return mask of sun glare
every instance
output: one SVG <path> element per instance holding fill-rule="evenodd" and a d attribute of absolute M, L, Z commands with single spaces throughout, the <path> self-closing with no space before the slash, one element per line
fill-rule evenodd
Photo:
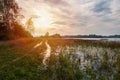
<path fill-rule="evenodd" d="M 45 10 L 40 10 L 38 14 L 37 12 L 37 14 L 39 17 L 33 20 L 35 28 L 36 27 L 37 28 L 41 28 L 45 29 L 50 27 L 51 23 L 53 22 L 51 14 L 47 11 Z"/>
<path fill-rule="evenodd" d="M 43 5 L 38 7 L 37 7 L 32 10 L 32 14 L 31 12 L 29 15 L 28 14 L 26 18 L 22 19 L 21 23 L 26 26 L 26 30 L 27 30 L 34 36 L 38 36 L 44 34 L 49 31 L 51 27 L 54 27 L 52 25 L 54 24 L 52 23 L 56 21 L 56 18 L 54 18 L 54 14 L 52 12 L 51 14 L 50 8 Z M 32 29 L 29 28 L 33 27 L 32 28 Z"/>

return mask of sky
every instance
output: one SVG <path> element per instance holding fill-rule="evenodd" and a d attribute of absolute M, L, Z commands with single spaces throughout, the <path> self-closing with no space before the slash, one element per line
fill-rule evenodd
<path fill-rule="evenodd" d="M 45 34 L 47 32 L 49 32 L 51 34 L 60 33 L 58 34 L 65 35 L 70 35 L 85 34 L 83 35 L 90 34 L 107 35 L 120 34 L 120 0 L 16 0 L 18 4 L 21 9 L 20 12 L 25 17 L 21 20 L 22 24 L 24 24 L 25 26 L 26 21 L 32 16 L 33 16 L 32 20 L 34 23 L 34 29 L 33 33 L 31 30 L 31 33 L 35 36 L 37 36 Z M 34 16 L 36 15 L 37 17 Z"/>

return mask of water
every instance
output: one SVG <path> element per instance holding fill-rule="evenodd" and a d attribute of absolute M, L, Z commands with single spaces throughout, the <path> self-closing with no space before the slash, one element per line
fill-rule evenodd
<path fill-rule="evenodd" d="M 102 40 L 111 41 L 115 41 L 120 42 L 120 38 L 75 38 L 78 39 L 91 40 Z"/>
<path fill-rule="evenodd" d="M 42 42 L 41 42 L 37 44 L 33 47 L 34 49 L 42 45 Z"/>
<path fill-rule="evenodd" d="M 47 46 L 47 50 L 44 52 L 46 53 L 44 59 L 43 58 L 43 63 L 46 67 L 47 66 L 46 61 L 50 56 L 51 50 L 51 48 L 49 44 L 47 43 L 49 42 L 45 42 L 46 46 Z"/>

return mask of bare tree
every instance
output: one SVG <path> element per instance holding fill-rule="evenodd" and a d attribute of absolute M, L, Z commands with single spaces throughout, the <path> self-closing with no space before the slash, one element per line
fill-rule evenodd
<path fill-rule="evenodd" d="M 26 25 L 26 29 L 33 34 L 34 34 L 35 29 L 33 19 L 38 18 L 40 17 L 36 15 L 31 15 L 31 16 L 27 21 L 25 24 Z"/>

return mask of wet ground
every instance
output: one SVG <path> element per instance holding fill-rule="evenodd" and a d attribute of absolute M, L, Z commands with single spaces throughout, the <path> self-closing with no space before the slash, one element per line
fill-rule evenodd
<path fill-rule="evenodd" d="M 80 80 L 78 79 L 85 80 L 104 80 L 102 79 L 111 80 L 119 80 L 119 74 L 120 66 L 119 62 L 120 58 L 120 43 L 114 42 L 103 42 L 94 40 L 66 39 L 58 38 L 60 39 L 54 38 L 34 38 L 30 39 L 24 38 L 25 39 L 21 39 L 10 41 L 4 42 L 0 42 L 0 80 Z"/>

